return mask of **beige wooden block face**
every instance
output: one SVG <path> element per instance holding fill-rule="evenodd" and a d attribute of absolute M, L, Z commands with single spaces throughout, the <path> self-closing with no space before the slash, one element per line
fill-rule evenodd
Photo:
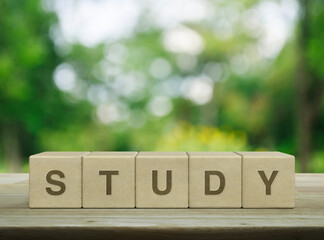
<path fill-rule="evenodd" d="M 241 156 L 232 152 L 188 152 L 189 160 L 189 208 L 241 208 Z"/>
<path fill-rule="evenodd" d="M 188 155 L 184 152 L 140 152 L 136 158 L 136 208 L 188 208 Z"/>
<path fill-rule="evenodd" d="M 138 152 L 93 152 L 83 157 L 83 208 L 135 208 L 135 157 Z"/>
<path fill-rule="evenodd" d="M 242 157 L 242 165 L 243 183 L 242 188 L 243 194 L 243 198 L 242 202 L 243 208 L 293 208 L 295 205 L 294 196 L 295 174 L 295 160 L 294 156 L 278 152 L 238 152 Z"/>
<path fill-rule="evenodd" d="M 42 153 L 30 156 L 29 167 L 29 192 L 30 196 L 29 205 L 32 208 L 81 208 L 81 158 L 89 152 L 44 152 Z"/>

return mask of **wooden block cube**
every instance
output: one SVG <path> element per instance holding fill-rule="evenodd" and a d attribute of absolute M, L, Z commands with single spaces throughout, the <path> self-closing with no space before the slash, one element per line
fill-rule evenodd
<path fill-rule="evenodd" d="M 278 152 L 238 152 L 242 157 L 242 171 L 243 177 L 242 179 L 243 183 L 242 187 L 243 193 L 243 197 L 242 202 L 243 208 L 292 208 L 295 206 L 294 197 L 295 173 L 295 160 L 294 156 Z"/>
<path fill-rule="evenodd" d="M 29 167 L 30 176 L 29 183 L 29 191 L 30 197 L 29 206 L 32 208 L 81 208 L 81 158 L 89 152 L 44 152 L 30 156 Z"/>
<path fill-rule="evenodd" d="M 83 157 L 83 208 L 135 208 L 135 157 L 138 152 L 93 152 Z"/>
<path fill-rule="evenodd" d="M 241 156 L 232 152 L 188 152 L 189 160 L 189 208 L 241 208 Z"/>
<path fill-rule="evenodd" d="M 136 208 L 188 208 L 188 155 L 184 152 L 140 152 L 136 157 Z"/>

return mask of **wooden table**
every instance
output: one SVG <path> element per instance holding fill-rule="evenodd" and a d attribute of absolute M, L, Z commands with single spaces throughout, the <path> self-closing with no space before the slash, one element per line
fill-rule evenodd
<path fill-rule="evenodd" d="M 296 174 L 296 209 L 290 209 L 154 209 L 28 209 L 28 174 L 0 174 L 0 239 L 95 239 L 190 239 L 306 239 L 324 239 L 324 174 Z"/>

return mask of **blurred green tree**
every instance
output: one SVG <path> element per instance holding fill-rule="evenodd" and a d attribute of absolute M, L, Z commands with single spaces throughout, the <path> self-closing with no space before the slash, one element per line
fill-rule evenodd
<path fill-rule="evenodd" d="M 251 0 L 239 1 L 209 1 L 208 8 L 213 14 L 208 18 L 196 22 L 184 21 L 169 29 L 156 23 L 154 16 L 148 9 L 142 11 L 134 30 L 128 37 L 104 41 L 92 47 L 84 46 L 76 41 L 54 44 L 56 37 L 61 38 L 56 13 L 43 10 L 41 1 L 24 2 L 0 0 L 0 114 L 1 154 L 7 169 L 19 171 L 22 163 L 31 153 L 47 150 L 191 150 L 276 150 L 298 155 L 298 171 L 324 171 L 320 158 L 324 155 L 323 144 L 324 116 L 323 105 L 324 83 L 324 51 L 321 45 L 324 41 L 324 2 L 320 0 L 299 0 L 298 17 L 292 26 L 292 34 L 277 56 L 267 56 L 267 49 L 262 48 L 262 31 L 255 13 L 268 8 L 279 8 L 288 2 Z M 72 74 L 72 83 L 65 75 Z"/>
<path fill-rule="evenodd" d="M 301 163 L 302 171 L 304 172 L 308 171 L 309 164 L 314 150 L 320 150 L 322 147 L 317 144 L 314 140 L 318 140 L 318 134 L 322 135 L 321 131 L 322 127 L 318 129 L 321 109 L 323 113 L 324 79 L 324 50 L 322 46 L 324 39 L 324 33 L 323 29 L 324 19 L 324 2 L 319 0 L 312 1 L 300 0 L 300 15 L 299 30 L 297 35 L 298 49 L 298 60 L 295 79 L 296 79 L 297 115 L 297 125 L 298 153 Z"/>
<path fill-rule="evenodd" d="M 69 104 L 66 100 L 64 94 L 56 88 L 52 80 L 52 74 L 55 68 L 62 60 L 55 52 L 53 43 L 49 37 L 49 28 L 57 20 L 55 15 L 44 12 L 39 1 L 16 1 L 2 0 L 0 3 L 0 100 L 1 104 L 0 111 L 0 117 L 1 151 L 5 169 L 16 172 L 21 171 L 21 167 L 24 159 L 33 153 L 43 150 L 43 146 L 39 143 L 39 134 L 48 129 L 59 129 L 63 127 L 67 124 L 74 125 L 72 124 L 91 120 L 87 103 Z"/>

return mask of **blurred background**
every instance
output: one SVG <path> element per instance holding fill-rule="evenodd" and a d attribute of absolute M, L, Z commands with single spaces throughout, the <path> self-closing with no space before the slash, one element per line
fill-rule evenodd
<path fill-rule="evenodd" d="M 145 0 L 77 0 L 35 1 L 0 0 L 0 172 L 28 172 L 28 156 L 42 151 L 86 150 L 187 151 L 206 151 L 271 150 L 282 151 L 296 156 L 296 172 L 324 172 L 324 1 L 320 0 L 209 0 L 167 0 L 163 1 Z"/>

